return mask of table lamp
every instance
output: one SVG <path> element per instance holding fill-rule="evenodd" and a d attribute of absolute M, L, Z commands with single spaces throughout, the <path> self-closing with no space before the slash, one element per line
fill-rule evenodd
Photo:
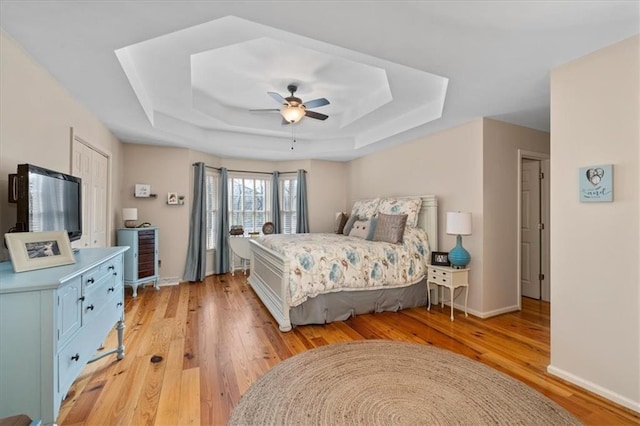
<path fill-rule="evenodd" d="M 461 212 L 447 212 L 446 229 L 446 233 L 452 235 L 456 235 L 456 245 L 448 254 L 449 261 L 454 268 L 460 269 L 466 267 L 470 261 L 470 254 L 462 245 L 462 235 L 471 235 L 471 213 Z"/>
<path fill-rule="evenodd" d="M 138 215 L 137 208 L 123 208 L 122 212 L 122 216 L 124 221 L 124 224 L 126 228 L 133 228 L 136 226 L 135 221 L 137 221 L 138 217 Z"/>

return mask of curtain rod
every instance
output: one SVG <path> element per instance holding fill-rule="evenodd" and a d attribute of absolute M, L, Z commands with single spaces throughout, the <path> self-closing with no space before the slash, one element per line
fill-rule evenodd
<path fill-rule="evenodd" d="M 231 172 L 242 173 L 263 174 L 267 174 L 271 175 L 274 173 L 272 172 L 255 171 L 239 170 L 233 170 L 229 169 L 226 171 Z M 221 168 L 208 165 L 205 164 L 205 167 L 219 171 Z M 294 174 L 298 172 L 296 171 L 287 171 L 283 172 L 278 172 L 281 174 Z M 193 163 L 192 166 L 195 166 L 199 163 Z M 306 170 L 302 169 L 304 173 L 308 172 Z"/>

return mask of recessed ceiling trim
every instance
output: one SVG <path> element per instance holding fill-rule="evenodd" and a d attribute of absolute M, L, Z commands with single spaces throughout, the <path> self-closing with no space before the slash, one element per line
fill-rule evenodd
<path fill-rule="evenodd" d="M 347 146 L 337 146 L 336 150 L 344 152 L 368 145 L 438 118 L 441 112 L 448 80 L 442 77 L 235 17 L 229 16 L 118 49 L 116 53 L 152 126 L 169 134 L 197 140 L 216 132 L 239 133 L 258 144 L 261 138 L 291 139 L 292 125 L 299 141 L 324 141 L 308 144 L 309 152 L 325 152 L 329 141 L 348 141 Z M 320 111 L 330 117 L 324 121 L 303 119 L 298 123 L 284 127 L 278 114 L 255 114 L 251 109 L 281 109 L 266 92 L 275 92 L 287 96 L 286 88 L 290 83 L 300 87 L 295 95 L 305 99 L 328 98 L 331 102 Z M 422 107 L 440 102 L 440 108 Z"/>
<path fill-rule="evenodd" d="M 133 62 L 133 59 L 130 54 L 130 51 L 125 48 L 116 50 L 115 53 L 122 68 L 128 78 L 129 82 L 141 105 L 143 110 L 152 126 L 154 125 L 154 109 L 150 98 L 146 92 L 142 81 L 136 72 L 136 68 Z"/>

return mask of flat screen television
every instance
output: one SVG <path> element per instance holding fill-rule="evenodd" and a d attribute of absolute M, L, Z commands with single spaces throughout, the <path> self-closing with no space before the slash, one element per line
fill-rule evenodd
<path fill-rule="evenodd" d="M 80 239 L 82 235 L 82 186 L 81 179 L 76 177 L 30 164 L 19 164 L 17 170 L 15 185 L 17 208 L 17 216 L 16 231 L 25 232 L 61 231 L 66 230 L 71 241 Z"/>

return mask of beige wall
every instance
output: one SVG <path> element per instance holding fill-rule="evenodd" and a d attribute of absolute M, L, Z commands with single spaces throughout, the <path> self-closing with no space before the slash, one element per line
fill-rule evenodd
<path fill-rule="evenodd" d="M 191 198 L 190 181 L 192 173 L 189 150 L 181 148 L 155 147 L 145 145 L 123 144 L 124 160 L 121 198 L 123 207 L 133 207 L 138 209 L 138 222 L 149 222 L 153 225 L 159 227 L 159 259 L 161 263 L 159 271 L 161 283 L 176 283 L 181 280 L 184 269 L 188 242 L 190 206 Z M 151 184 L 151 191 L 157 198 L 134 198 L 134 188 L 136 184 Z M 185 196 L 185 205 L 167 205 L 167 192 L 174 192 Z M 121 212 L 118 212 L 118 226 L 123 227 Z"/>
<path fill-rule="evenodd" d="M 483 227 L 484 233 L 483 254 L 483 275 L 482 312 L 491 315 L 515 309 L 519 306 L 519 294 L 520 278 L 517 272 L 517 237 L 519 232 L 517 227 L 518 179 L 518 150 L 549 154 L 550 134 L 490 119 L 485 119 L 483 130 Z"/>
<path fill-rule="evenodd" d="M 349 207 L 358 199 L 385 196 L 421 195 L 434 194 L 438 196 L 439 208 L 439 237 L 438 246 L 440 251 L 448 251 L 455 246 L 455 236 L 444 234 L 446 211 L 466 211 L 472 213 L 473 222 L 472 227 L 473 235 L 463 237 L 463 246 L 471 253 L 470 274 L 469 308 L 474 313 L 482 312 L 482 298 L 483 254 L 482 250 L 483 232 L 482 220 L 483 198 L 482 134 L 483 120 L 477 119 L 467 124 L 385 150 L 350 162 L 348 177 L 349 195 Z"/>
<path fill-rule="evenodd" d="M 638 264 L 640 260 L 639 240 L 640 214 L 639 203 L 640 85 L 640 37 L 636 36 L 554 69 L 551 75 L 551 121 L 552 125 L 551 162 L 551 219 L 553 226 L 551 234 L 551 270 L 553 281 L 551 292 L 551 372 L 640 412 L 640 304 Z M 578 171 L 581 166 L 614 164 L 614 203 L 580 203 L 578 197 Z"/>
<path fill-rule="evenodd" d="M 16 171 L 17 164 L 29 163 L 66 173 L 71 171 L 71 127 L 76 135 L 111 157 L 111 206 L 108 225 L 111 231 L 108 235 L 108 242 L 115 243 L 115 212 L 121 210 L 119 194 L 122 170 L 121 163 L 121 144 L 100 121 L 93 116 L 50 75 L 37 64 L 4 32 L 0 32 L 0 198 L 0 230 L 5 233 L 16 221 L 16 205 L 7 203 L 7 175 Z M 5 248 L 1 245 L 3 251 L 0 257 L 6 258 Z"/>
<path fill-rule="evenodd" d="M 335 224 L 335 212 L 347 211 L 347 186 L 345 183 L 347 179 L 348 163 L 327 161 L 311 160 L 309 167 L 309 172 L 307 178 L 307 185 L 310 228 L 312 232 L 333 232 Z"/>
<path fill-rule="evenodd" d="M 193 163 L 201 161 L 210 166 L 244 171 L 271 172 L 275 170 L 286 172 L 302 169 L 307 170 L 307 187 L 310 216 L 309 221 L 312 232 L 332 232 L 334 224 L 335 212 L 345 210 L 346 190 L 345 186 L 347 163 L 309 160 L 276 162 L 228 158 L 223 158 L 181 148 L 170 148 L 138 144 L 124 144 L 124 175 L 122 183 L 122 206 L 138 208 L 139 222 L 147 221 L 160 228 L 160 259 L 162 263 L 160 270 L 161 282 L 170 283 L 181 281 L 186 260 L 190 215 L 193 187 Z M 135 183 L 151 184 L 152 192 L 158 194 L 157 198 L 144 199 L 132 197 Z M 171 206 L 166 204 L 167 192 L 177 192 L 185 197 L 185 206 Z M 210 252 L 206 268 L 210 274 L 213 270 L 213 252 Z M 121 213 L 118 211 L 118 226 L 122 226 Z"/>
<path fill-rule="evenodd" d="M 463 245 L 471 253 L 470 276 L 469 311 L 478 316 L 486 317 L 518 309 L 517 244 L 517 213 L 518 149 L 549 153 L 549 133 L 542 132 L 489 119 L 478 119 L 469 123 L 350 162 L 349 177 L 349 207 L 356 199 L 380 196 L 436 194 L 439 201 L 439 251 L 449 251 L 455 244 L 455 236 L 445 234 L 447 211 L 467 211 L 472 213 L 472 235 L 463 237 Z"/>

